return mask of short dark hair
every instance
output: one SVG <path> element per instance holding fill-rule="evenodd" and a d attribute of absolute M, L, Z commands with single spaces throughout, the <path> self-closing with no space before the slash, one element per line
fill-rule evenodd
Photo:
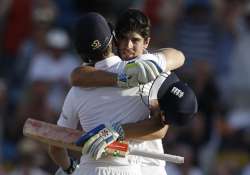
<path fill-rule="evenodd" d="M 86 54 L 80 54 L 81 59 L 86 63 L 89 63 L 93 65 L 97 62 L 100 61 L 108 56 L 112 51 L 112 42 L 110 42 L 107 47 L 108 48 L 103 49 L 103 50 L 92 53 Z"/>
<path fill-rule="evenodd" d="M 116 34 L 118 39 L 122 37 L 123 37 L 123 35 L 129 32 L 136 32 L 142 36 L 145 39 L 149 37 L 150 37 L 150 28 L 151 26 L 149 18 L 142 12 L 140 10 L 134 9 L 128 9 L 117 19 L 116 26 Z"/>

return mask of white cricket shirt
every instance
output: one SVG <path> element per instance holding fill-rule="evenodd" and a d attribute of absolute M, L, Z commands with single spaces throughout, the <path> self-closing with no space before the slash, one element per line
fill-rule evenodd
<path fill-rule="evenodd" d="M 122 89 L 114 87 L 88 88 L 72 87 L 66 97 L 63 107 L 61 115 L 58 122 L 58 125 L 72 128 L 76 128 L 79 121 L 84 131 L 88 131 L 92 129 L 102 123 L 106 124 L 110 124 L 115 122 L 126 123 L 136 122 L 140 120 L 145 119 L 148 115 L 148 110 L 146 106 L 142 103 L 138 93 L 138 87 L 127 89 Z M 115 70 L 123 70 L 125 63 L 120 61 L 120 57 L 114 56 L 101 61 L 96 64 L 96 68 L 112 72 Z M 81 163 L 92 163 L 103 162 L 111 164 L 128 165 L 128 160 L 125 158 L 116 158 L 112 157 L 108 158 L 104 158 L 97 161 L 92 160 L 88 155 L 83 155 L 81 159 Z"/>
<path fill-rule="evenodd" d="M 122 89 L 114 87 L 88 88 L 72 87 L 66 97 L 60 117 L 58 121 L 58 125 L 72 128 L 76 128 L 79 121 L 84 131 L 88 131 L 101 124 L 110 124 L 115 122 L 126 123 L 130 123 L 139 121 L 149 117 L 149 111 L 146 105 L 142 103 L 139 91 L 139 87 L 129 88 L 131 89 Z M 83 155 L 81 159 L 81 164 L 103 162 L 112 164 L 127 165 L 129 160 L 131 162 L 135 162 L 152 165 L 160 165 L 164 166 L 165 162 L 157 160 L 144 158 L 135 156 L 129 156 L 128 159 L 124 158 L 116 158 L 112 157 L 108 158 L 103 158 L 96 161 L 92 160 L 88 155 Z M 116 73 L 122 71 L 127 62 L 122 62 L 120 58 L 116 56 L 113 56 L 96 63 L 95 67 L 98 69 Z M 159 152 L 163 152 L 161 140 L 155 140 L 146 142 L 136 141 L 131 141 L 129 146 L 136 148 Z M 165 69 L 166 60 L 151 54 L 147 54 L 140 57 L 139 59 L 150 60 L 154 60 L 161 68 Z"/>

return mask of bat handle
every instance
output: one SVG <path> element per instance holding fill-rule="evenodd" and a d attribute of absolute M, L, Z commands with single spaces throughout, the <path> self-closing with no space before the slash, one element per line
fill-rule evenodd
<path fill-rule="evenodd" d="M 164 154 L 152 152 L 144 151 L 133 149 L 131 149 L 129 153 L 130 155 L 134 155 L 146 157 L 156 159 L 162 160 L 170 162 L 179 164 L 184 163 L 184 157 L 168 154 Z"/>

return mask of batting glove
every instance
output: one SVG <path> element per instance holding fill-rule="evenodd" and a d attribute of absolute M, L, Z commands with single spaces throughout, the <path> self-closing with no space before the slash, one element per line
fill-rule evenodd
<path fill-rule="evenodd" d="M 141 70 L 145 69 L 146 75 L 145 75 L 144 71 L 139 72 L 138 78 L 138 82 L 141 84 L 145 84 L 149 82 L 154 80 L 162 71 L 160 67 L 153 61 L 147 60 L 137 60 L 136 63 L 137 64 L 141 67 Z"/>
<path fill-rule="evenodd" d="M 117 86 L 121 88 L 129 88 L 134 87 L 139 85 L 139 83 L 136 76 L 129 76 L 124 72 L 120 73 L 119 73 L 117 77 Z"/>
<path fill-rule="evenodd" d="M 124 132 L 122 128 L 119 124 L 115 124 L 111 126 L 106 126 L 102 124 L 95 128 L 90 131 L 79 138 L 77 142 L 77 145 L 79 145 L 83 144 L 82 142 L 84 142 L 84 144 L 82 149 L 82 153 L 85 154 L 89 154 L 93 159 L 98 160 L 102 155 L 105 151 L 105 148 L 109 145 L 115 141 L 124 137 Z"/>
<path fill-rule="evenodd" d="M 140 84 L 145 84 L 151 81 L 152 81 L 162 72 L 158 65 L 154 62 L 149 60 L 137 60 L 127 64 L 124 69 L 124 72 L 118 75 L 118 87 L 127 88 L 137 86 Z"/>

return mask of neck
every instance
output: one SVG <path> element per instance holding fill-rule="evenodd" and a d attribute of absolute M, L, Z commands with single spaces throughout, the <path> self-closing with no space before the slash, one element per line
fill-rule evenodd
<path fill-rule="evenodd" d="M 115 55 L 113 54 L 115 53 L 111 52 L 107 55 L 107 58 L 113 56 Z"/>

